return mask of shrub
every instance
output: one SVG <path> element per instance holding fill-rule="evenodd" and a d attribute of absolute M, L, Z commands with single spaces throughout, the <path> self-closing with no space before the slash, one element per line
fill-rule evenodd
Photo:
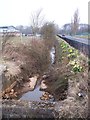
<path fill-rule="evenodd" d="M 44 73 L 42 72 L 46 71 L 50 64 L 50 55 L 48 50 L 45 46 L 43 42 L 44 41 L 33 39 L 35 40 L 32 40 L 28 43 L 30 44 L 23 44 L 21 43 L 16 46 L 15 47 L 12 43 L 8 43 L 5 47 L 4 51 L 3 52 L 3 56 L 6 61 L 8 60 L 9 61 L 13 61 L 19 66 L 20 66 L 23 76 L 26 76 L 23 78 L 27 79 L 27 77 L 33 75 L 31 74 Z"/>
<path fill-rule="evenodd" d="M 34 68 L 34 69 L 38 70 L 36 71 L 40 73 L 46 71 L 50 64 L 50 54 L 43 41 L 39 40 L 32 40 L 31 42 L 30 49 L 30 53 L 31 61 L 33 61 L 33 64 L 32 64 Z"/>
<path fill-rule="evenodd" d="M 52 22 L 48 22 L 44 24 L 41 29 L 41 33 L 45 43 L 48 48 L 50 49 L 54 46 L 56 38 L 55 34 L 56 36 L 56 31 L 55 24 Z"/>

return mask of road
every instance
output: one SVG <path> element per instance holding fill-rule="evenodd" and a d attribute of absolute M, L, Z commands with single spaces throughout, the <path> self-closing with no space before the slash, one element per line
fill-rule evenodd
<path fill-rule="evenodd" d="M 72 40 L 85 44 L 90 45 L 90 40 L 86 39 L 73 37 L 69 36 L 65 36 L 66 38 Z"/>
<path fill-rule="evenodd" d="M 80 51 L 89 57 L 90 57 L 90 40 L 81 38 L 71 37 L 73 36 L 61 35 L 60 34 L 58 35 L 57 36 L 63 39 L 72 46 Z"/>
<path fill-rule="evenodd" d="M 80 38 L 69 36 L 65 35 L 67 36 L 57 35 L 63 39 L 67 39 L 73 41 L 79 42 L 87 45 L 90 45 L 90 40 L 86 39 Z"/>

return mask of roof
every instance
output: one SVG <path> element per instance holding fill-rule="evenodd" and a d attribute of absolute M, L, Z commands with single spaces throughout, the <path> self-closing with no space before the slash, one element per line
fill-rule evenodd
<path fill-rule="evenodd" d="M 1 26 L 0 28 L 0 32 L 3 32 L 4 30 L 8 32 L 21 32 L 18 30 L 13 26 Z"/>
<path fill-rule="evenodd" d="M 17 29 L 13 26 L 1 26 L 0 29 L 11 28 Z"/>

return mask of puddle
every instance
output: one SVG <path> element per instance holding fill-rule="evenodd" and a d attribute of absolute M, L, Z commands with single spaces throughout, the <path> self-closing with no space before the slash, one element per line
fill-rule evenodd
<path fill-rule="evenodd" d="M 34 101 L 40 101 L 38 102 L 43 101 L 53 102 L 54 100 L 54 98 L 47 100 L 42 100 L 39 98 L 43 96 L 42 95 L 46 92 L 38 90 L 41 88 L 38 87 L 32 91 L 30 91 L 26 93 L 24 93 L 20 99 L 21 100 Z"/>
<path fill-rule="evenodd" d="M 37 101 L 42 101 L 40 98 L 44 92 L 39 90 L 39 87 L 36 88 L 32 91 L 30 91 L 22 95 L 22 98 L 21 96 L 20 100 L 24 100 Z"/>

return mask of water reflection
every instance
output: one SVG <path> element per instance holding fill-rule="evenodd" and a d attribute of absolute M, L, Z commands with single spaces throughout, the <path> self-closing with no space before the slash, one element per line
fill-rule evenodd
<path fill-rule="evenodd" d="M 51 63 L 52 65 L 55 61 L 55 48 L 53 46 L 50 52 L 51 59 Z"/>
<path fill-rule="evenodd" d="M 39 87 L 38 87 L 32 91 L 30 91 L 24 94 L 20 99 L 20 100 L 24 100 L 37 101 L 42 101 L 40 98 L 44 92 L 39 90 Z"/>

